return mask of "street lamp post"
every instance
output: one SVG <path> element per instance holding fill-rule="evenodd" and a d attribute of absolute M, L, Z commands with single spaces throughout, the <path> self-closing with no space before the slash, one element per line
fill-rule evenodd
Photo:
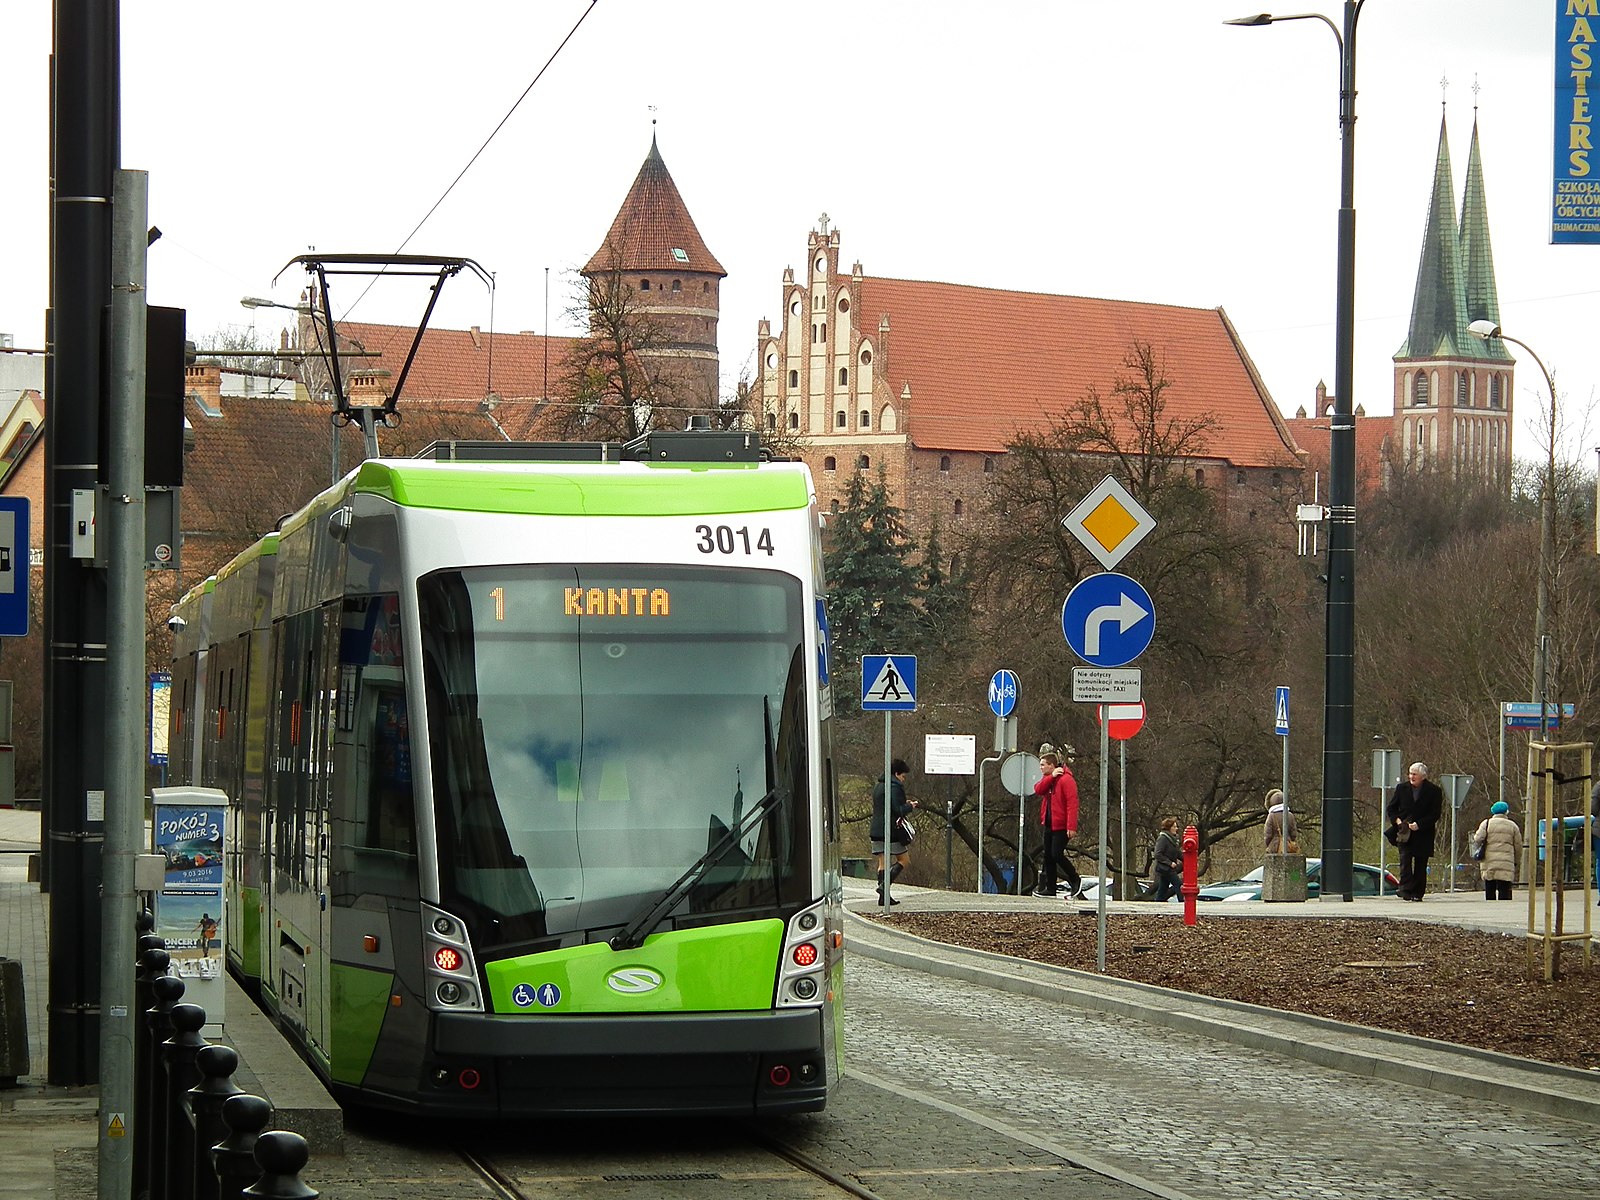
<path fill-rule="evenodd" d="M 1548 741 L 1548 670 L 1549 622 L 1554 564 L 1554 494 L 1556 482 L 1556 440 L 1558 412 L 1556 394 L 1550 373 L 1538 355 L 1525 342 L 1504 334 L 1495 321 L 1484 319 L 1471 322 L 1468 328 L 1472 335 L 1484 340 L 1499 340 L 1519 346 L 1533 358 L 1544 378 L 1549 398 L 1549 414 L 1547 431 L 1547 458 L 1541 498 L 1541 537 L 1536 595 L 1535 636 L 1532 688 L 1534 700 L 1540 705 L 1540 741 Z"/>
<path fill-rule="evenodd" d="M 1265 13 L 1224 22 L 1233 25 L 1256 26 L 1301 19 L 1321 20 L 1334 33 L 1340 55 L 1341 182 L 1337 229 L 1334 409 L 1330 425 L 1330 470 L 1325 662 L 1325 709 L 1323 771 L 1322 899 L 1353 900 L 1353 736 L 1355 561 L 1355 438 L 1353 392 L 1353 340 L 1355 216 L 1354 202 L 1355 60 L 1357 22 L 1365 0 L 1344 0 L 1342 31 L 1323 13 L 1305 13 L 1276 16 Z"/>

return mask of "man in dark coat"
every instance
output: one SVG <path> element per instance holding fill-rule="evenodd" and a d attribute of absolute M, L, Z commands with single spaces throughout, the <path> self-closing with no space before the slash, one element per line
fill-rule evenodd
<path fill-rule="evenodd" d="M 1432 853 L 1436 826 L 1442 811 L 1443 797 L 1441 788 L 1428 777 L 1428 767 L 1421 761 L 1410 765 L 1407 779 L 1398 783 L 1385 809 L 1388 826 L 1386 836 L 1397 846 L 1399 883 L 1397 894 L 1402 900 L 1421 901 L 1426 888 L 1427 862 Z"/>

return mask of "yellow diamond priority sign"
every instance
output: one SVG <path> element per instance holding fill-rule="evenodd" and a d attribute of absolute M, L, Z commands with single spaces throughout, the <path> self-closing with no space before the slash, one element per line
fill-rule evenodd
<path fill-rule="evenodd" d="M 1114 570 L 1124 557 L 1154 529 L 1156 521 L 1113 476 L 1107 475 L 1062 521 L 1063 526 L 1081 542 L 1106 570 Z"/>

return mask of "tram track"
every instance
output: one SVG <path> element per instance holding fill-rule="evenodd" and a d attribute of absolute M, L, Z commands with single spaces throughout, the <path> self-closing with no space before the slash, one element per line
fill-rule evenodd
<path fill-rule="evenodd" d="M 495 1200 L 530 1200 L 569 1195 L 592 1195 L 598 1189 L 610 1188 L 616 1196 L 653 1195 L 652 1184 L 706 1183 L 705 1195 L 802 1197 L 817 1200 L 846 1196 L 859 1200 L 884 1200 L 876 1192 L 798 1148 L 749 1123 L 731 1125 L 729 1132 L 739 1136 L 722 1144 L 687 1147 L 667 1154 L 588 1155 L 562 1160 L 543 1155 L 520 1159 L 500 1151 L 490 1153 L 480 1146 L 456 1145 L 454 1151 Z M 750 1147 L 782 1166 L 749 1158 Z"/>

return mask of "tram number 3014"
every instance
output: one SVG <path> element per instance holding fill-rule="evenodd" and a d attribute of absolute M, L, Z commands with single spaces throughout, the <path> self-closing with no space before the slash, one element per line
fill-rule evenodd
<path fill-rule="evenodd" d="M 694 527 L 698 537 L 696 548 L 700 553 L 729 555 L 741 553 L 747 556 L 759 551 L 771 556 L 775 553 L 771 530 L 765 527 L 755 532 L 744 526 L 736 528 L 730 526 L 701 524 Z"/>

